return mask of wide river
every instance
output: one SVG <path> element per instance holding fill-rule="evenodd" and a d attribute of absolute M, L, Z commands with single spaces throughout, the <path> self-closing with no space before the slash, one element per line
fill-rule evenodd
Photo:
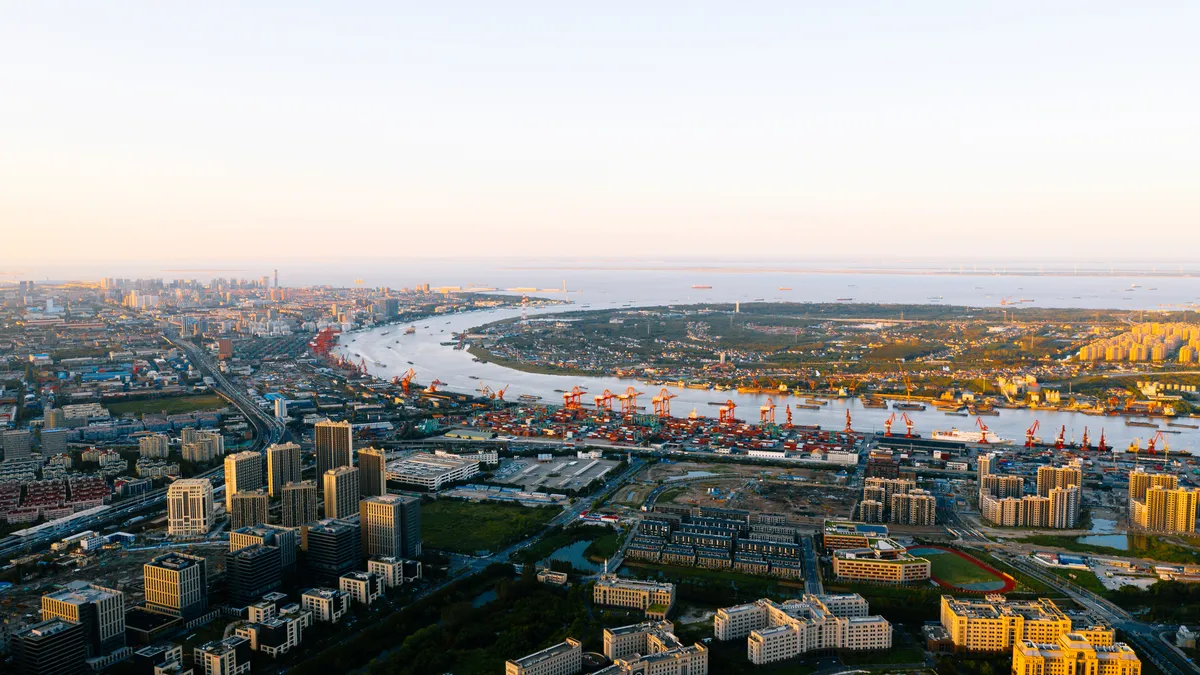
<path fill-rule="evenodd" d="M 497 320 L 519 316 L 520 309 L 504 309 L 435 317 L 415 322 L 416 334 L 404 335 L 402 326 L 383 327 L 342 335 L 339 351 L 357 360 L 365 356 L 370 374 L 387 379 L 414 368 L 417 382 L 423 384 L 439 378 L 450 391 L 471 392 L 486 384 L 494 390 L 507 386 L 506 399 L 514 401 L 522 394 L 541 396 L 544 403 L 560 403 L 562 394 L 554 390 L 568 390 L 577 385 L 587 390 L 586 403 L 606 388 L 618 394 L 631 385 L 646 393 L 641 403 L 648 407 L 658 388 L 630 379 L 567 376 L 526 373 L 491 363 L 475 363 L 469 353 L 441 343 L 453 341 L 451 334 Z M 830 287 L 821 293 L 807 292 L 790 300 L 828 301 L 838 297 L 853 297 L 857 300 L 925 304 L 934 292 L 947 304 L 996 306 L 999 300 L 988 298 L 987 285 L 998 277 L 945 277 L 884 275 L 813 275 Z M 1124 418 L 1090 416 L 1074 413 L 1005 409 L 998 416 L 982 418 L 991 430 L 1003 438 L 1022 444 L 1027 427 L 1040 420 L 1042 438 L 1050 441 L 1065 424 L 1067 441 L 1080 440 L 1086 426 L 1094 445 L 1102 428 L 1110 445 L 1123 449 L 1134 437 L 1142 440 L 1143 448 L 1153 429 L 1126 426 Z M 787 293 L 756 288 L 761 282 L 738 276 L 738 283 L 703 291 L 692 289 L 675 273 L 669 282 L 651 291 L 614 299 L 607 293 L 568 292 L 573 304 L 528 311 L 530 316 L 571 310 L 707 302 L 751 301 L 762 296 L 773 300 Z M 1116 278 L 1003 277 L 1004 283 L 1023 288 L 1019 297 L 1047 298 L 1054 287 L 1067 287 L 1080 298 L 1088 295 L 1085 286 L 1100 294 L 1101 286 L 1130 288 L 1132 282 L 1163 286 L 1170 281 L 1186 282 L 1190 293 L 1197 283 L 1193 280 L 1167 279 L 1129 281 Z M 673 414 L 682 417 L 694 409 L 702 416 L 715 416 L 717 407 L 708 404 L 732 399 L 738 406 L 738 418 L 755 421 L 767 395 L 670 388 L 678 397 L 671 402 Z M 864 409 L 856 399 L 834 400 L 821 410 L 793 410 L 794 424 L 819 424 L 824 428 L 842 428 L 847 406 L 851 412 L 855 430 L 880 431 L 891 410 Z M 928 437 L 934 429 L 974 428 L 975 418 L 948 416 L 932 407 L 923 412 L 910 412 L 917 433 Z M 1197 447 L 1200 430 L 1177 429 L 1184 433 L 1167 435 L 1171 448 L 1190 449 Z M 797 397 L 776 398 L 776 420 L 782 422 L 785 404 L 801 402 Z M 1190 302 L 1181 283 L 1170 303 Z M 1059 306 L 1088 306 L 1092 303 L 1076 300 Z M 1119 306 L 1124 303 L 1099 303 L 1094 306 Z M 903 432 L 903 425 L 896 424 L 892 430 Z"/>

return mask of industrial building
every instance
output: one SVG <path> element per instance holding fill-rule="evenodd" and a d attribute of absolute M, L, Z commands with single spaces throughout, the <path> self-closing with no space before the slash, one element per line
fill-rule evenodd
<path fill-rule="evenodd" d="M 479 473 L 479 461 L 447 453 L 432 454 L 428 453 L 416 453 L 407 458 L 390 462 L 387 466 L 387 478 L 402 484 L 419 487 L 429 491 L 436 491 L 446 484 L 470 479 Z"/>

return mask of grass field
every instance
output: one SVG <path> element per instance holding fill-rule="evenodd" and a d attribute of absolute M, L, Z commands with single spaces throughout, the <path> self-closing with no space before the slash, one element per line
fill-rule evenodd
<path fill-rule="evenodd" d="M 948 551 L 943 551 L 931 548 L 910 550 L 915 555 L 927 558 L 931 564 L 931 574 L 937 580 L 946 584 L 970 590 L 987 590 L 973 585 L 978 584 L 1003 583 L 1002 579 L 967 559 Z"/>
<path fill-rule="evenodd" d="M 496 551 L 542 529 L 561 510 L 554 507 L 534 508 L 513 504 L 483 502 L 479 503 L 442 499 L 421 506 L 421 530 L 424 544 L 426 548 L 462 553 L 472 553 L 483 550 Z"/>
<path fill-rule="evenodd" d="M 189 412 L 218 410 L 227 407 L 228 403 L 219 396 L 212 394 L 163 398 L 113 403 L 105 405 L 115 417 L 126 413 L 141 414 L 180 414 Z"/>

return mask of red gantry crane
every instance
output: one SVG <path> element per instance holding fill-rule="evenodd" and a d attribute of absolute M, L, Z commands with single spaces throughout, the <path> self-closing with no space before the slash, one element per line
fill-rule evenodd
<path fill-rule="evenodd" d="M 719 422 L 731 424 L 736 422 L 735 413 L 737 405 L 731 400 L 727 400 L 724 406 L 719 409 Z"/>
<path fill-rule="evenodd" d="M 678 396 L 669 392 L 666 388 L 662 388 L 657 396 L 652 399 L 655 415 L 661 418 L 670 417 L 670 400 Z"/>
<path fill-rule="evenodd" d="M 792 410 L 789 403 L 787 404 L 785 409 L 786 415 L 786 428 L 791 429 L 793 424 L 792 419 Z"/>
<path fill-rule="evenodd" d="M 399 377 L 399 383 L 402 388 L 403 393 L 407 396 L 409 393 L 410 385 L 412 380 L 415 375 L 415 372 L 411 367 L 408 371 Z"/>
<path fill-rule="evenodd" d="M 633 386 L 629 386 L 624 394 L 618 396 L 621 406 L 621 412 L 623 416 L 630 417 L 636 414 L 638 409 L 637 398 L 645 393 L 636 390 Z"/>
<path fill-rule="evenodd" d="M 760 425 L 774 424 L 775 420 L 775 409 L 776 407 L 772 398 L 768 397 L 765 405 L 761 406 L 760 411 Z"/>
<path fill-rule="evenodd" d="M 904 412 L 902 412 L 902 419 L 906 426 L 906 438 L 913 438 L 913 433 L 914 423 L 910 417 Z"/>
<path fill-rule="evenodd" d="M 1040 420 L 1036 420 L 1026 431 L 1026 439 L 1025 448 L 1033 448 L 1035 436 L 1040 427 Z"/>
<path fill-rule="evenodd" d="M 1056 449 L 1061 450 L 1065 447 L 1065 425 L 1063 425 L 1058 436 L 1056 440 Z"/>
<path fill-rule="evenodd" d="M 845 419 L 846 421 L 844 430 L 847 435 L 853 433 L 852 428 L 852 423 L 851 414 L 848 408 L 845 412 Z"/>
<path fill-rule="evenodd" d="M 895 422 L 896 416 L 895 412 L 893 412 L 888 419 L 884 420 L 885 433 L 885 437 L 889 437 L 892 436 L 891 428 L 893 423 Z"/>
<path fill-rule="evenodd" d="M 618 397 L 608 389 L 605 389 L 601 395 L 594 397 L 595 404 L 598 411 L 602 410 L 611 413 L 612 411 L 612 401 Z"/>
<path fill-rule="evenodd" d="M 983 421 L 982 418 L 976 417 L 977 425 L 981 432 L 980 445 L 986 445 L 990 443 L 988 439 L 989 430 L 987 426 Z"/>

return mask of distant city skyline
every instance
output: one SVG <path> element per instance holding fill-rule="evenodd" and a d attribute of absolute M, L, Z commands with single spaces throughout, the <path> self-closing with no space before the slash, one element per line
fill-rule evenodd
<path fill-rule="evenodd" d="M 292 261 L 436 257 L 723 257 L 745 259 L 1171 260 L 1200 243 L 1200 137 L 1192 29 L 1200 16 L 1195 3 L 917 3 L 775 3 L 655 6 L 620 2 L 588 7 L 545 2 L 397 5 L 365 0 L 342 5 L 156 5 L 130 1 L 56 8 L 52 3 L 14 4 L 0 26 L 0 91 L 0 220 L 4 225 L 0 279 L 33 278 L 67 267 L 193 269 L 201 259 L 259 274 Z"/>

